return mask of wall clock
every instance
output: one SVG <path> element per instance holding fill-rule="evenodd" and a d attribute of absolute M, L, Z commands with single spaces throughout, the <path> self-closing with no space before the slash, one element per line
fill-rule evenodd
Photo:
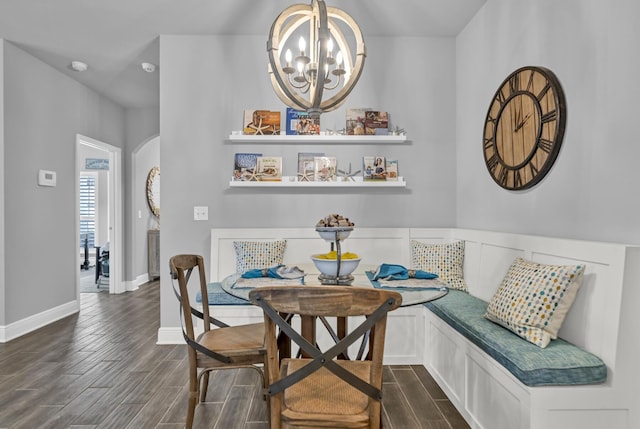
<path fill-rule="evenodd" d="M 487 112 L 484 129 L 483 149 L 486 166 L 491 176 L 498 185 L 508 190 L 523 190 L 536 185 L 549 171 L 556 159 L 562 143 L 566 120 L 566 107 L 564 94 L 560 84 L 554 73 L 543 67 L 527 66 L 516 70 L 508 76 L 500 86 L 494 96 Z"/>

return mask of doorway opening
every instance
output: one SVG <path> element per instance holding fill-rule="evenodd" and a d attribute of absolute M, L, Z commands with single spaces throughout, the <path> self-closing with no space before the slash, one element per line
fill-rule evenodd
<path fill-rule="evenodd" d="M 81 271 L 88 269 L 98 292 L 102 288 L 108 288 L 109 293 L 121 293 L 125 291 L 123 279 L 123 221 L 121 149 L 103 142 L 77 134 L 76 139 L 76 235 L 79 245 L 76 282 L 77 295 L 81 290 Z"/>

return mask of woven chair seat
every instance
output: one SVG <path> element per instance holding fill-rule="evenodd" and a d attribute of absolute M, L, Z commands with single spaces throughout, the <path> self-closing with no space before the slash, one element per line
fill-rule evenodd
<path fill-rule="evenodd" d="M 247 349 L 259 349 L 263 347 L 264 341 L 264 323 L 251 324 L 235 326 L 231 329 L 226 328 L 222 328 L 206 331 L 199 336 L 197 341 L 208 349 L 215 350 L 222 354 L 232 357 L 238 354 L 244 355 L 247 354 Z M 265 354 L 264 350 L 259 350 L 260 354 Z"/>
<path fill-rule="evenodd" d="M 285 391 L 284 398 L 287 412 L 323 415 L 334 415 L 355 416 L 360 415 L 364 422 L 368 421 L 367 409 L 368 403 L 368 396 L 358 390 L 325 368 L 320 369 L 301 381 L 295 384 Z M 357 361 L 339 360 L 335 362 L 368 383 L 371 366 L 371 361 Z M 311 361 L 310 359 L 297 359 L 293 360 L 285 359 L 282 363 L 282 377 L 301 368 Z"/>

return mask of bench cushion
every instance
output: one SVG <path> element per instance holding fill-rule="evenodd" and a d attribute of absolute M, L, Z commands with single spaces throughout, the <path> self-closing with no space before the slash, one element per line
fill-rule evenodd
<path fill-rule="evenodd" d="M 236 297 L 224 291 L 220 282 L 214 282 L 207 284 L 208 297 L 208 301 L 209 305 L 249 305 L 249 302 L 242 299 Z M 196 295 L 196 302 L 202 303 L 202 298 L 201 293 L 199 290 Z"/>
<path fill-rule="evenodd" d="M 460 291 L 451 290 L 445 297 L 423 304 L 430 310 L 502 365 L 524 384 L 528 386 L 571 385 L 598 384 L 606 381 L 607 371 L 605 363 L 598 357 L 560 338 L 554 340 L 544 349 L 526 341 L 505 328 L 490 321 L 483 317 L 487 308 L 487 302 Z"/>

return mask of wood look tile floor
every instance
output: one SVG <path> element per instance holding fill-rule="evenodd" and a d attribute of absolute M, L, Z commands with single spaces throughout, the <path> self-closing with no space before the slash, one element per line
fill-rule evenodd
<path fill-rule="evenodd" d="M 186 345 L 155 345 L 159 326 L 159 281 L 144 284 L 136 291 L 118 295 L 103 293 L 81 294 L 81 312 L 14 340 L 0 345 L 0 429 L 68 428 L 73 429 L 178 429 L 184 427 L 187 399 L 187 370 Z M 386 366 L 384 375 L 383 428 L 388 429 L 463 429 L 469 427 L 422 366 Z M 266 406 L 259 393 L 257 373 L 250 370 L 225 370 L 212 374 L 206 402 L 197 406 L 195 428 L 220 429 L 268 429 Z"/>

